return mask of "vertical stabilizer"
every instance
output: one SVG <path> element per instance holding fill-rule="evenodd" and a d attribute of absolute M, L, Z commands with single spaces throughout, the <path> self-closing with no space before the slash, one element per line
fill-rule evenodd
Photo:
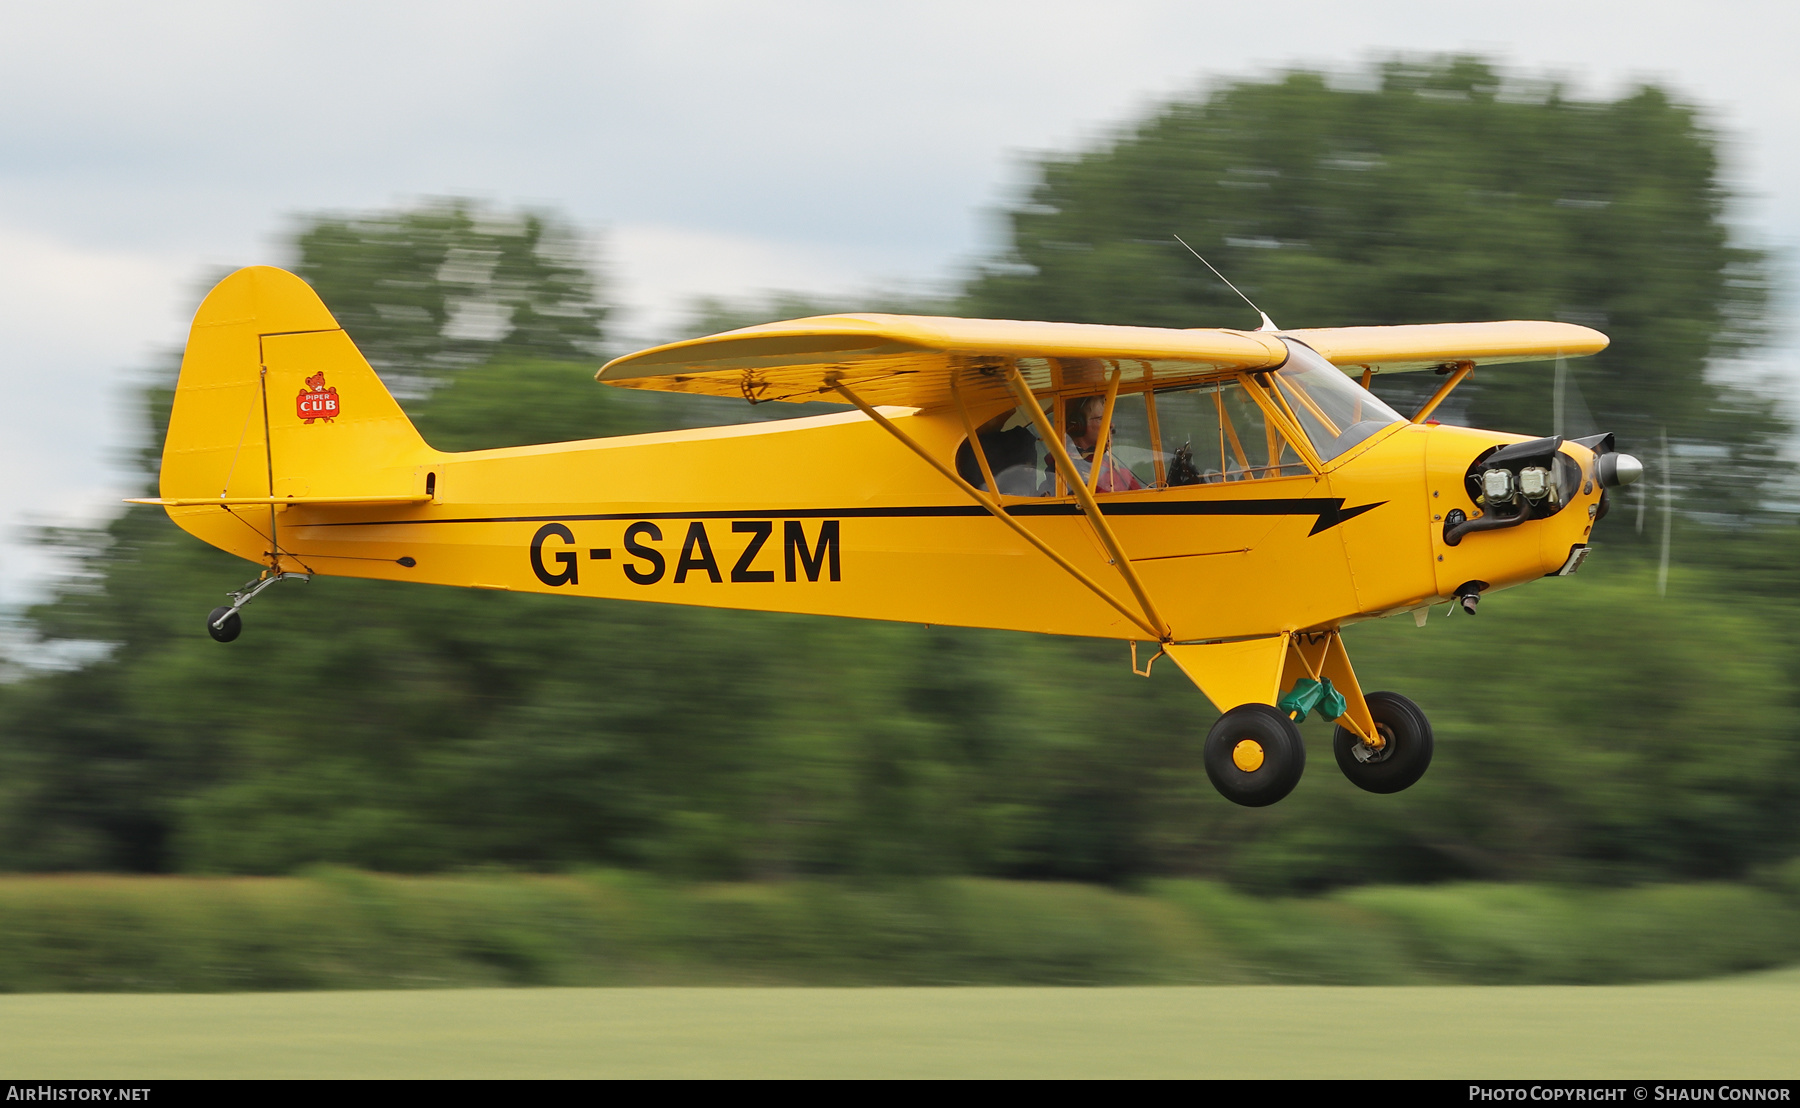
<path fill-rule="evenodd" d="M 196 312 L 178 381 L 160 470 L 160 498 L 177 524 L 208 542 L 257 561 L 269 562 L 276 520 L 272 500 L 317 505 L 330 501 L 419 499 L 424 494 L 422 468 L 436 458 L 387 389 L 310 286 L 292 274 L 272 267 L 250 267 L 231 274 L 210 292 Z"/>

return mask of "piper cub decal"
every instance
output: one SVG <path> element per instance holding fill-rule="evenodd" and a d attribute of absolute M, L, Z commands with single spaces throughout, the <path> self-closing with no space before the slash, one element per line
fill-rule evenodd
<path fill-rule="evenodd" d="M 296 401 L 296 415 L 309 425 L 317 419 L 332 422 L 340 414 L 340 403 L 337 388 L 326 388 L 324 372 L 319 372 L 306 379 L 306 386 L 298 393 Z"/>
<path fill-rule="evenodd" d="M 318 574 L 1111 638 L 1129 645 L 1134 669 L 1168 656 L 1223 713 L 1205 739 L 1206 772 L 1224 797 L 1250 807 L 1277 802 L 1299 782 L 1306 755 L 1295 723 L 1313 713 L 1336 722 L 1333 755 L 1353 785 L 1382 794 L 1414 785 L 1432 759 L 1433 732 L 1422 710 L 1397 692 L 1364 692 L 1341 638 L 1344 625 L 1452 603 L 1473 614 L 1486 593 L 1577 570 L 1611 491 L 1642 472 L 1609 436 L 1536 438 L 1435 424 L 1428 416 L 1477 366 L 1594 354 L 1607 337 L 1575 324 L 1527 321 L 1287 330 L 1169 329 L 882 315 L 836 315 L 776 323 L 653 348 L 612 361 L 597 373 L 602 385 L 774 401 L 840 400 L 855 410 L 774 422 L 452 454 L 428 446 L 330 313 L 301 279 L 259 266 L 228 276 L 200 305 L 180 372 L 155 499 L 183 530 L 264 568 L 205 621 L 215 640 L 237 638 L 245 604 L 281 580 Z M 1442 383 L 1418 411 L 1403 417 L 1366 389 L 1376 373 L 1436 371 Z M 344 420 L 338 388 L 356 397 L 356 418 Z"/>

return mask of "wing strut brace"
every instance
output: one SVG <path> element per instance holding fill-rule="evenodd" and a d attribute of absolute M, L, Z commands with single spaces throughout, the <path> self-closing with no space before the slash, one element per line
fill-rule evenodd
<path fill-rule="evenodd" d="M 949 481 L 1135 625 L 1160 641 L 1167 641 L 1170 633 L 1160 628 L 1161 620 L 1153 617 L 1154 622 L 1133 611 L 1107 590 L 1011 516 L 993 496 L 975 488 L 930 453 L 840 381 L 831 381 L 831 387 L 886 431 L 930 465 Z"/>
<path fill-rule="evenodd" d="M 1452 391 L 1470 375 L 1474 368 L 1474 363 L 1470 361 L 1455 363 L 1455 367 L 1436 391 L 1412 417 L 1411 422 L 1415 424 L 1424 422 Z"/>
<path fill-rule="evenodd" d="M 1016 360 L 1007 363 L 1007 381 L 1014 394 L 1036 424 L 1044 445 L 1050 450 L 1068 485 L 1107 551 L 1113 564 L 1123 577 L 1142 609 L 1159 641 L 1171 641 L 1172 633 L 1152 602 L 1141 580 L 1125 555 L 1115 534 L 1103 515 L 1088 483 L 1082 480 L 1064 444 L 1063 435 L 1055 430 L 1018 370 Z M 1102 464 L 1102 458 L 1097 452 L 1093 467 L 1097 471 Z M 1109 393 L 1107 405 L 1109 414 L 1114 393 Z M 1116 373 L 1112 387 L 1116 393 L 1117 379 Z"/>

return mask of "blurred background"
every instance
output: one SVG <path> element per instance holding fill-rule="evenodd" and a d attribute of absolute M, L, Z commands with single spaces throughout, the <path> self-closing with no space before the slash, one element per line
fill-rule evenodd
<path fill-rule="evenodd" d="M 1792 244 L 1800 241 L 1800 76 L 1782 57 L 1800 18 L 1778 3 L 1646 4 L 1624 23 L 1613 4 L 1274 3 L 1230 7 L 1151 3 L 856 6 L 844 4 L 65 5 L 0 12 L 0 322 L 4 325 L 0 577 L 0 868 L 20 873 L 298 875 L 359 903 L 417 888 L 353 871 L 499 882 L 508 874 L 588 875 L 616 899 L 704 888 L 877 890 L 884 935 L 945 910 L 921 889 L 982 889 L 996 918 L 1105 917 L 1098 901 L 1005 899 L 1050 881 L 1175 904 L 1265 973 L 1331 976 L 1328 935 L 1399 918 L 1431 955 L 1393 954 L 1386 980 L 1462 964 L 1447 934 L 1537 934 L 1564 969 L 1466 971 L 1478 979 L 1608 979 L 1719 971 L 1800 958 L 1799 534 L 1796 530 Z M 808 414 L 595 386 L 600 360 L 655 341 L 828 310 L 861 309 L 1170 326 L 1253 326 L 1248 309 L 1172 242 L 1180 232 L 1284 326 L 1528 318 L 1578 321 L 1613 337 L 1598 358 L 1480 372 L 1438 416 L 1526 434 L 1614 432 L 1649 474 L 1614 505 L 1583 573 L 1492 597 L 1477 617 L 1362 625 L 1349 634 L 1364 686 L 1405 692 L 1432 716 L 1439 751 L 1423 783 L 1397 797 L 1360 794 L 1333 770 L 1327 729 L 1308 724 L 1311 772 L 1281 806 L 1239 810 L 1213 793 L 1198 758 L 1214 710 L 1172 667 L 1137 679 L 1118 644 L 320 579 L 260 601 L 248 634 L 227 650 L 204 636 L 200 617 L 250 569 L 116 498 L 150 490 L 186 321 L 211 280 L 241 264 L 284 264 L 311 281 L 438 448 L 467 449 Z M 753 937 L 840 913 L 804 898 L 742 931 Z M 1305 940 L 1247 955 L 1280 906 Z M 1424 384 L 1401 378 L 1376 387 L 1404 411 Z M 92 906 L 30 916 L 46 937 Z M 1704 931 L 1720 949 L 1669 960 Z M 986 979 L 939 965 L 926 979 Z M 1096 922 L 1092 950 L 1119 948 Z"/>

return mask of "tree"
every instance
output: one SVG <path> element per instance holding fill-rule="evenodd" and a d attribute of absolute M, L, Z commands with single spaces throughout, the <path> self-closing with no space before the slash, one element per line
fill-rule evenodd
<path fill-rule="evenodd" d="M 305 220 L 294 238 L 294 271 L 313 285 L 371 362 L 394 385 L 428 386 L 450 371 L 506 352 L 548 358 L 596 357 L 607 309 L 600 304 L 582 238 L 560 218 L 542 211 L 498 212 L 468 199 L 443 198 L 400 210 L 314 216 Z"/>

